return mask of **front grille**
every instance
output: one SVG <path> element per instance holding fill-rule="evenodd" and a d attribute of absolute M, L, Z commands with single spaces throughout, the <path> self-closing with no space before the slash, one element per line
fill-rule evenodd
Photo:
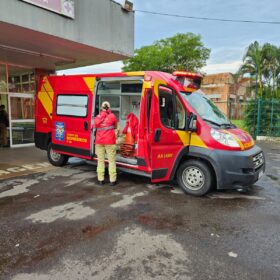
<path fill-rule="evenodd" d="M 259 167 L 263 165 L 264 161 L 264 157 L 262 152 L 260 152 L 260 153 L 254 156 L 253 158 L 253 162 L 254 168 L 255 170 L 259 168 Z"/>

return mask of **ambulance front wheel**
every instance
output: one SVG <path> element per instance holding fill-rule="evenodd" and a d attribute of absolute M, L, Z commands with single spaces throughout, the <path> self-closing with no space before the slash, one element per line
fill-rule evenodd
<path fill-rule="evenodd" d="M 69 157 L 67 156 L 53 151 L 51 142 L 50 144 L 49 142 L 47 153 L 49 161 L 52 165 L 57 166 L 63 166 L 67 164 L 68 160 Z"/>
<path fill-rule="evenodd" d="M 213 182 L 213 178 L 212 173 L 210 169 L 207 164 L 201 161 L 197 160 L 189 160 L 183 163 L 182 163 L 177 172 L 177 180 L 179 185 L 184 191 L 186 193 L 197 196 L 202 196 L 206 194 L 211 190 Z"/>

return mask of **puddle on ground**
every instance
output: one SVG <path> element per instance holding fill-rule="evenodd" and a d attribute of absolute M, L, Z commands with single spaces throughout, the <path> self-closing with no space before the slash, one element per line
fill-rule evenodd
<path fill-rule="evenodd" d="M 137 197 L 139 197 L 143 196 L 147 194 L 147 192 L 139 192 L 141 193 L 137 193 L 133 195 L 123 195 L 123 199 L 120 200 L 116 202 L 111 204 L 110 207 L 115 208 L 124 207 L 130 205 L 134 203 L 134 199 Z"/>
<path fill-rule="evenodd" d="M 60 263 L 46 274 L 33 273 L 31 274 L 18 274 L 12 280 L 23 280 L 27 279 L 42 280 L 51 279 L 57 280 L 60 279 L 91 279 L 95 280 L 104 279 L 178 279 L 184 279 L 188 280 L 192 279 L 190 272 L 191 263 L 188 255 L 180 243 L 176 242 L 170 235 L 158 234 L 153 234 L 149 231 L 145 231 L 138 227 L 134 228 L 127 228 L 119 234 L 116 240 L 116 244 L 112 249 L 102 253 L 103 254 L 96 258 L 83 254 L 80 259 L 76 255 L 76 258 L 72 256 L 70 257 L 64 256 L 61 263 Z"/>
<path fill-rule="evenodd" d="M 28 192 L 30 187 L 33 185 L 38 184 L 39 182 L 38 180 L 22 179 L 19 179 L 8 182 L 8 184 L 3 184 L 4 187 L 12 186 L 12 189 L 6 190 L 0 193 L 0 198 L 10 197 L 12 196 L 16 196 L 20 194 Z M 2 187 L 0 183 L 0 185 L 0 190 Z"/>
<path fill-rule="evenodd" d="M 25 218 L 28 220 L 30 220 L 35 223 L 51 223 L 59 219 L 78 220 L 80 220 L 87 217 L 91 215 L 94 215 L 96 211 L 92 208 L 83 206 L 82 202 L 78 202 L 80 203 L 69 203 L 62 205 L 56 206 L 33 214 Z"/>
<path fill-rule="evenodd" d="M 266 198 L 264 197 L 255 196 L 251 195 L 247 195 L 235 193 L 222 193 L 224 194 L 218 193 L 212 193 L 214 194 L 209 194 L 206 196 L 212 199 L 240 199 L 257 200 L 266 200 Z"/>

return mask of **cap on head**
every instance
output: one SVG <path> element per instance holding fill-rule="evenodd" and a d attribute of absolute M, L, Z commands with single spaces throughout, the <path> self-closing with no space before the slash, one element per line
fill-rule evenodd
<path fill-rule="evenodd" d="M 104 101 L 102 104 L 102 108 L 107 109 L 111 108 L 110 107 L 110 103 L 108 101 Z"/>

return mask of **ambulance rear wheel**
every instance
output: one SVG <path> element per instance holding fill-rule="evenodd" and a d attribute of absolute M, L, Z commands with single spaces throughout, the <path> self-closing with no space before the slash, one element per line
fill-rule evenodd
<path fill-rule="evenodd" d="M 179 168 L 177 172 L 177 180 L 179 185 L 183 190 L 186 193 L 197 196 L 202 196 L 208 193 L 211 189 L 213 182 L 213 178 L 212 173 L 210 169 L 207 164 L 201 161 L 197 160 L 190 160 L 183 163 Z"/>
<path fill-rule="evenodd" d="M 67 164 L 69 157 L 67 156 L 53 151 L 51 142 L 50 144 L 49 142 L 47 153 L 49 161 L 52 165 L 57 166 L 63 166 Z"/>

